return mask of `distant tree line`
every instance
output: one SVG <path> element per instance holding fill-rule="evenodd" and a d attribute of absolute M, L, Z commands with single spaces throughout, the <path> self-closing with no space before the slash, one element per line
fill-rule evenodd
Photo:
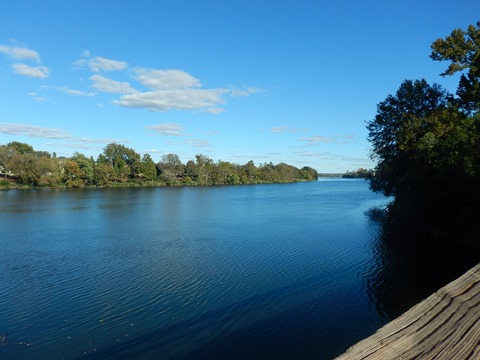
<path fill-rule="evenodd" d="M 364 168 L 360 168 L 354 171 L 347 171 L 344 175 L 343 173 L 342 178 L 359 178 L 363 179 L 372 178 L 374 174 L 374 172 L 372 169 L 368 170 Z"/>
<path fill-rule="evenodd" d="M 313 181 L 318 179 L 318 172 L 310 167 L 299 168 L 283 163 L 276 164 L 266 163 L 256 167 L 252 160 L 241 166 L 225 161 L 215 161 L 205 155 L 197 154 L 194 159 L 183 164 L 178 155 L 170 153 L 162 156 L 159 162 L 155 163 L 149 154 L 141 155 L 124 145 L 115 143 L 108 144 L 100 155 L 95 159 L 76 152 L 70 158 L 60 157 L 44 151 L 36 151 L 28 144 L 14 141 L 0 147 L 0 186 L 5 188 L 19 186 L 47 187 L 62 186 L 72 188 L 80 188 L 86 186 L 94 186 L 103 187 L 125 185 L 177 186 L 186 185 L 223 185 L 271 183 L 284 183 L 302 181 Z"/>
<path fill-rule="evenodd" d="M 441 75 L 446 76 L 461 74 L 455 96 L 436 84 L 431 85 L 425 80 L 405 80 L 394 95 L 390 95 L 377 105 L 377 113 L 374 119 L 368 122 L 369 138 L 372 145 L 372 154 L 377 164 L 370 183 L 372 189 L 395 198 L 389 209 L 392 214 L 421 224 L 440 236 L 467 241 L 480 245 L 479 233 L 480 229 L 480 147 L 480 21 L 475 25 L 471 25 L 465 30 L 457 29 L 444 39 L 437 39 L 431 46 L 432 51 L 430 56 L 433 60 L 449 62 L 448 67 Z"/>

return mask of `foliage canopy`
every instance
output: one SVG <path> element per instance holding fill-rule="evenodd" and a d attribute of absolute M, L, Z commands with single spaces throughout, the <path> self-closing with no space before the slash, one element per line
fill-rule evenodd
<path fill-rule="evenodd" d="M 223 161 L 216 162 L 205 155 L 199 153 L 195 157 L 195 161 L 191 160 L 184 165 L 177 154 L 167 154 L 162 156 L 161 160 L 156 165 L 149 154 L 140 155 L 133 150 L 121 144 L 113 143 L 107 145 L 97 159 L 89 158 L 80 153 L 76 152 L 69 158 L 52 156 L 46 152 L 35 151 L 30 145 L 17 142 L 14 142 L 0 146 L 0 172 L 3 179 L 2 188 L 10 188 L 16 185 L 43 186 L 63 186 L 77 188 L 88 186 L 143 185 L 173 186 L 188 185 L 213 185 L 236 184 L 277 183 L 318 180 L 318 175 L 317 171 L 309 167 L 298 168 L 282 163 L 275 165 L 271 163 L 257 166 L 251 161 L 244 165 L 238 165 Z"/>
<path fill-rule="evenodd" d="M 386 99 L 378 104 L 376 117 L 367 123 L 368 138 L 372 145 L 372 156 L 377 162 L 374 175 L 370 179 L 371 189 L 395 197 L 390 207 L 391 214 L 413 220 L 433 229 L 435 233 L 450 237 L 460 233 L 463 238 L 469 238 L 480 229 L 477 224 L 480 213 L 480 190 L 478 186 L 480 179 L 480 87 L 479 83 L 480 71 L 480 30 L 478 26 L 470 25 L 466 31 L 457 29 L 444 39 L 437 39 L 432 45 L 431 58 L 437 61 L 450 61 L 448 67 L 441 75 L 445 76 L 461 72 L 456 95 L 452 95 L 437 84 L 430 85 L 424 80 L 405 80 L 394 95 L 388 95 Z"/>

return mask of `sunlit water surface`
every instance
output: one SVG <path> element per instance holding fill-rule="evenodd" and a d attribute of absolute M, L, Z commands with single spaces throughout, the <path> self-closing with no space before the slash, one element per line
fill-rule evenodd
<path fill-rule="evenodd" d="M 376 221 L 373 209 L 383 208 L 388 200 L 368 190 L 368 184 L 360 180 L 324 180 L 319 182 L 278 185 L 211 187 L 6 191 L 0 193 L 0 359 L 74 359 L 79 358 L 128 359 L 329 359 L 339 354 L 439 286 L 459 273 L 415 283 L 421 275 L 406 263 L 398 263 L 398 258 L 410 258 L 390 249 L 380 222 Z"/>

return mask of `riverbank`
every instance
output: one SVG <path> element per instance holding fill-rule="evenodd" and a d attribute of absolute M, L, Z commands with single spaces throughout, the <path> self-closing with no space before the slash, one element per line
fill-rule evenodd
<path fill-rule="evenodd" d="M 93 185 L 87 185 L 75 187 L 70 187 L 65 184 L 49 185 L 37 185 L 39 186 L 32 185 L 18 184 L 8 180 L 0 180 L 0 190 L 16 190 L 43 189 L 78 189 L 91 188 L 95 189 L 100 188 L 121 188 L 144 187 L 179 187 L 202 186 L 218 186 L 241 185 L 275 184 L 284 184 L 316 181 L 318 180 L 295 179 L 291 181 L 264 181 L 262 180 L 242 183 L 228 184 L 199 184 L 195 182 L 185 183 L 169 184 L 160 181 L 152 182 L 137 182 L 133 181 L 121 182 L 116 182 L 101 186 Z"/>
<path fill-rule="evenodd" d="M 337 360 L 373 359 L 450 359 L 469 359 L 480 358 L 480 263 L 457 279 L 450 283 L 396 319 L 384 326 L 373 335 L 351 347 L 347 352 L 337 358 Z"/>

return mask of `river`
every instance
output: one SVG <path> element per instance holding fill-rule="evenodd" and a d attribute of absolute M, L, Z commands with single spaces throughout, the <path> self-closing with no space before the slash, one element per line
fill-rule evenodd
<path fill-rule="evenodd" d="M 331 359 L 475 264 L 475 259 L 454 250 L 438 256 L 418 244 L 418 232 L 392 231 L 384 226 L 376 209 L 384 208 L 389 199 L 369 191 L 368 184 L 361 180 L 334 179 L 308 183 L 209 187 L 84 189 L 80 190 L 53 189 L 0 191 L 0 359 L 76 359 L 81 358 L 128 359 Z M 450 270 L 441 256 L 459 259 L 460 266 Z"/>

